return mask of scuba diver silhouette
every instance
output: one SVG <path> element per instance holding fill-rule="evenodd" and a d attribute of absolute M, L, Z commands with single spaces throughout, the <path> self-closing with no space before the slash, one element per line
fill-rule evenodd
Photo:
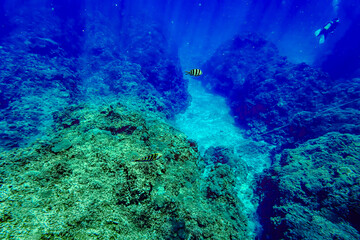
<path fill-rule="evenodd" d="M 314 33 L 316 37 L 320 36 L 319 43 L 319 44 L 323 44 L 325 41 L 325 40 L 329 34 L 329 33 L 333 33 L 333 32 L 336 28 L 338 25 L 340 21 L 339 18 L 336 18 L 327 23 L 324 27 L 319 29 L 314 32 L 316 33 Z"/>

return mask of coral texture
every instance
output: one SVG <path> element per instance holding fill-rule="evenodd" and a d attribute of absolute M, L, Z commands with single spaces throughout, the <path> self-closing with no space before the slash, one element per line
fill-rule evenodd
<path fill-rule="evenodd" d="M 278 239 L 360 239 L 360 227 L 359 223 L 360 215 L 360 137 L 355 135 L 335 133 L 329 133 L 321 137 L 308 141 L 294 149 L 286 150 L 278 156 L 279 161 L 273 165 L 261 181 L 258 192 L 263 198 L 258 211 L 261 216 L 264 232 L 264 240 L 269 236 Z"/>
<path fill-rule="evenodd" d="M 29 147 L 0 153 L 1 172 L 0 219 L 0 237 L 7 239 L 99 239 L 186 239 L 244 239 L 248 237 L 247 226 L 247 218 L 242 212 L 242 205 L 235 192 L 234 176 L 228 166 L 220 164 L 213 167 L 208 176 L 203 175 L 205 165 L 194 143 L 187 140 L 186 136 L 164 123 L 150 112 L 136 112 L 119 103 L 99 108 L 92 106 L 80 105 L 70 107 L 54 115 L 54 131 L 47 133 L 52 137 L 49 141 L 39 140 Z M 131 161 L 153 153 L 159 153 L 163 156 L 156 161 L 143 163 Z"/>
<path fill-rule="evenodd" d="M 335 131 L 360 134 L 359 119 L 360 100 L 357 98 L 360 94 L 360 82 L 356 79 L 340 82 L 334 81 L 326 74 L 305 64 L 292 64 L 278 54 L 277 48 L 271 43 L 252 33 L 235 37 L 230 41 L 221 46 L 203 68 L 207 75 L 201 80 L 207 89 L 224 95 L 238 124 L 248 128 L 248 134 L 256 138 L 264 138 L 268 141 L 289 147 L 295 143 L 318 137 L 328 132 Z"/>

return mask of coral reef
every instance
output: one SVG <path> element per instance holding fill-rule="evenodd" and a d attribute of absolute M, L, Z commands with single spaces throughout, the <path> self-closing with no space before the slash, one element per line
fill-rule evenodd
<path fill-rule="evenodd" d="M 234 190 L 234 180 L 235 176 L 227 165 L 219 164 L 214 166 L 208 175 L 204 175 L 205 165 L 194 143 L 188 140 L 185 135 L 172 128 L 151 112 L 137 112 L 119 103 L 100 107 L 84 105 L 76 105 L 55 113 L 53 130 L 48 132 L 49 140 L 40 139 L 27 148 L 22 148 L 2 152 L 0 156 L 1 175 L 0 204 L 0 237 L 7 239 L 100 239 L 246 239 L 250 234 L 247 228 L 247 218 L 242 212 L 243 207 Z M 161 153 L 162 157 L 154 162 L 139 163 L 131 161 L 153 153 Z"/>
<path fill-rule="evenodd" d="M 172 113 L 181 113 L 190 105 L 190 98 L 187 90 L 188 80 L 183 78 L 183 74 L 181 70 L 179 58 L 177 52 L 177 47 L 170 44 L 165 36 L 166 30 L 163 29 L 157 24 L 152 23 L 147 20 L 143 21 L 135 20 L 125 26 L 125 29 L 132 29 L 124 32 L 125 35 L 123 45 L 126 50 L 126 55 L 130 58 L 132 62 L 136 63 L 142 66 L 141 72 L 149 83 L 153 85 L 156 90 L 160 93 L 162 97 L 168 101 L 166 105 Z"/>
<path fill-rule="evenodd" d="M 62 27 L 61 21 L 47 8 L 40 7 L 27 12 L 32 3 L 28 2 L 20 5 L 9 14 L 7 21 L 13 30 L 1 38 L 0 49 L 0 123 L 2 130 L 0 134 L 0 149 L 8 149 L 24 145 L 41 135 L 52 122 L 52 112 L 74 103 L 79 96 L 79 86 L 80 78 L 78 72 L 78 64 L 73 49 L 77 47 L 80 36 L 71 39 L 63 37 L 67 34 Z M 70 50 L 65 46 L 71 46 Z"/>
<path fill-rule="evenodd" d="M 210 164 L 214 164 L 218 163 L 225 164 L 234 165 L 236 160 L 234 155 L 232 151 L 229 149 L 222 147 L 211 147 L 206 150 L 204 158 L 205 159 L 205 163 Z"/>
<path fill-rule="evenodd" d="M 52 113 L 80 101 L 104 102 L 127 98 L 137 106 L 155 112 L 160 112 L 168 118 L 172 118 L 175 114 L 184 111 L 189 104 L 190 98 L 187 92 L 187 82 L 183 79 L 176 51 L 167 51 L 166 39 L 162 35 L 162 30 L 153 25 L 141 24 L 140 20 L 135 21 L 141 29 L 129 29 L 125 26 L 126 32 L 118 33 L 108 26 L 115 26 L 107 23 L 115 19 L 106 19 L 100 12 L 96 14 L 85 14 L 80 20 L 76 12 L 69 12 L 68 20 L 60 18 L 57 7 L 53 14 L 49 8 L 39 8 L 32 14 L 23 14 L 22 9 L 29 7 L 25 4 L 7 20 L 15 26 L 12 32 L 1 39 L 0 52 L 0 126 L 5 130 L 0 133 L 0 148 L 9 149 L 20 146 L 24 146 L 43 133 L 46 128 L 52 123 Z M 126 34 L 130 37 L 144 31 L 152 35 L 139 35 L 126 44 L 120 41 Z M 58 8 L 61 3 L 54 3 Z"/>
<path fill-rule="evenodd" d="M 188 107 L 191 99 L 187 90 L 188 80 L 183 78 L 176 46 L 170 42 L 163 19 L 156 22 L 142 14 L 147 8 L 134 15 L 128 8 L 132 6 L 123 2 L 104 6 L 79 2 L 69 8 L 70 1 L 53 0 L 46 6 L 38 7 L 27 1 L 9 12 L 0 4 L 0 139 L 0 239 L 253 239 L 257 227 L 253 220 L 256 207 L 260 204 L 258 214 L 263 227 L 262 239 L 360 239 L 359 169 L 360 163 L 360 78 L 334 80 L 328 74 L 305 64 L 293 64 L 279 54 L 275 45 L 253 33 L 236 36 L 221 46 L 202 68 L 204 75 L 199 78 L 206 89 L 224 95 L 237 124 L 243 126 L 251 139 L 245 139 L 228 118 L 229 125 L 212 128 L 209 132 L 197 143 L 165 122 Z M 196 125 L 222 123 L 228 111 L 223 105 L 209 104 L 206 93 L 195 86 L 200 106 L 189 114 L 187 121 L 194 121 L 190 131 L 200 130 Z M 346 44 L 324 61 L 324 65 L 338 63 Z M 132 161 L 156 153 L 161 157 L 153 161 L 143 162 Z M 359 67 L 358 61 L 351 64 L 344 63 L 352 77 Z M 197 147 L 206 141 L 210 147 L 203 147 L 205 154 L 202 158 Z M 257 176 L 269 165 L 270 153 L 274 164 L 261 176 Z M 211 139 L 215 134 L 219 138 L 226 148 Z M 198 123 L 191 115 L 202 116 Z M 344 38 L 339 43 L 354 42 Z M 340 76 L 338 71 L 332 71 L 333 76 Z M 273 150 L 269 143 L 278 145 Z M 221 111 L 213 111 L 220 106 Z"/>
<path fill-rule="evenodd" d="M 278 160 L 263 177 L 258 188 L 258 192 L 263 198 L 258 211 L 261 216 L 262 222 L 264 228 L 263 239 L 270 237 L 276 239 L 360 239 L 360 227 L 359 223 L 360 213 L 360 137 L 355 135 L 335 133 L 329 133 L 321 137 L 308 141 L 294 149 L 286 150 L 277 156 Z"/>
<path fill-rule="evenodd" d="M 219 48 L 210 60 L 206 62 L 203 68 L 206 73 L 202 81 L 204 85 L 208 89 L 224 95 L 238 124 L 245 126 L 248 130 L 248 134 L 257 139 L 265 138 L 269 142 L 278 144 L 284 147 L 290 147 L 297 143 L 321 136 L 327 132 L 336 131 L 359 134 L 360 128 L 358 124 L 360 103 L 358 97 L 360 93 L 360 84 L 356 79 L 340 82 L 334 81 L 326 74 L 305 64 L 291 64 L 285 58 L 280 56 L 275 46 L 257 35 L 251 33 L 236 37 Z"/>
<path fill-rule="evenodd" d="M 183 79 L 179 60 L 176 47 L 170 45 L 167 41 L 165 35 L 166 30 L 161 28 L 159 24 L 155 23 L 146 19 L 132 17 L 122 24 L 118 35 L 114 34 L 114 30 L 110 28 L 111 24 L 106 22 L 112 20 L 106 19 L 102 14 L 88 16 L 88 27 L 84 50 L 82 57 L 83 74 L 83 78 L 90 83 L 86 86 L 94 86 L 93 81 L 96 81 L 95 85 L 103 81 L 112 93 L 119 94 L 135 95 L 141 98 L 147 98 L 152 94 L 154 104 L 159 106 L 157 111 L 164 112 L 167 117 L 171 119 L 174 115 L 184 111 L 190 103 L 190 96 L 187 91 L 188 80 Z"/>
<path fill-rule="evenodd" d="M 211 58 L 203 65 L 204 77 L 200 79 L 205 87 L 209 90 L 225 96 L 237 123 L 247 129 L 247 134 L 254 139 L 263 139 L 278 146 L 272 150 L 274 165 L 262 176 L 258 176 L 257 194 L 260 198 L 260 205 L 257 212 L 263 228 L 261 239 L 359 239 L 360 228 L 358 223 L 360 218 L 359 201 L 359 170 L 360 98 L 360 82 L 357 78 L 335 81 L 326 74 L 305 64 L 292 64 L 279 55 L 275 46 L 257 35 L 249 33 L 234 38 L 221 46 Z M 208 149 L 205 159 L 209 163 L 222 163 L 229 164 L 232 158 L 230 152 L 220 148 Z M 254 171 L 252 162 L 247 162 L 250 174 Z M 219 186 L 210 191 L 212 197 L 216 195 Z"/>
<path fill-rule="evenodd" d="M 211 167 L 216 166 L 226 165 L 229 166 L 228 172 L 230 173 L 233 172 L 236 176 L 239 185 L 240 184 L 245 184 L 247 179 L 248 172 L 249 172 L 247 163 L 241 158 L 235 155 L 233 150 L 230 149 L 225 147 L 209 147 L 205 153 L 204 158 L 205 163 L 211 166 Z"/>
<path fill-rule="evenodd" d="M 66 58 L 60 59 L 56 56 L 43 55 L 38 53 L 31 53 L 26 45 L 21 45 L 14 40 L 16 43 L 9 43 L 0 48 L 0 68 L 1 72 L 0 77 L 0 109 L 1 115 L 0 120 L 3 130 L 0 134 L 0 142 L 1 148 L 7 149 L 20 146 L 43 132 L 52 120 L 51 113 L 74 102 L 80 92 L 77 86 L 79 81 L 79 77 L 76 71 L 76 61 L 71 58 Z M 49 52 L 54 53 L 53 49 Z M 48 51 L 44 49 L 41 51 Z"/>

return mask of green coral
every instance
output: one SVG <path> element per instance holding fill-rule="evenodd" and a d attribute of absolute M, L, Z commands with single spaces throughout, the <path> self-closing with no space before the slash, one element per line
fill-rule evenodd
<path fill-rule="evenodd" d="M 360 139 L 358 135 L 342 134 L 333 132 L 312 140 L 308 141 L 294 149 L 285 150 L 279 157 L 280 161 L 275 164 L 262 181 L 262 185 L 260 191 L 265 192 L 266 201 L 274 203 L 269 222 L 265 224 L 270 235 L 276 235 L 286 239 L 360 239 L 357 219 L 360 217 L 360 189 L 359 185 L 360 179 L 360 149 L 358 143 Z M 264 205 L 269 210 L 267 203 Z"/>
<path fill-rule="evenodd" d="M 61 140 L 62 141 L 56 143 L 51 149 L 54 153 L 58 153 L 62 151 L 64 151 L 70 148 L 72 145 L 71 141 L 68 140 L 68 139 L 65 139 Z"/>
<path fill-rule="evenodd" d="M 158 116 L 129 110 L 125 105 L 117 104 L 96 109 L 92 106 L 75 106 L 55 115 L 56 124 L 53 132 L 48 133 L 55 138 L 51 142 L 39 141 L 27 148 L 1 153 L 1 177 L 3 181 L 1 189 L 7 189 L 6 194 L 2 196 L 0 204 L 0 236 L 4 239 L 244 239 L 248 237 L 247 218 L 242 212 L 242 206 L 232 190 L 233 185 L 230 181 L 227 185 L 220 184 L 220 196 L 216 200 L 207 198 L 204 184 L 213 189 L 215 176 L 209 181 L 203 178 L 204 165 L 197 150 L 185 135 L 166 124 Z M 137 163 L 130 160 L 155 152 L 163 154 L 160 159 L 150 163 Z M 136 126 L 132 131 L 110 131 L 127 125 Z M 76 125 L 63 124 L 76 121 Z"/>

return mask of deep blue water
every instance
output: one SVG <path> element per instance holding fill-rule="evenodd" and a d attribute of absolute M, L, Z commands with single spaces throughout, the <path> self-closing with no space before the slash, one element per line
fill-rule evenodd
<path fill-rule="evenodd" d="M 247 237 L 251 239 L 360 239 L 360 204 L 359 200 L 360 166 L 360 5 L 358 0 L 236 0 L 179 1 L 175 0 L 80 0 L 0 0 L 0 149 L 2 153 L 0 168 L 4 178 L 0 183 L 3 187 L 8 180 L 5 167 L 11 163 L 8 152 L 28 147 L 38 149 L 33 143 L 37 141 L 52 141 L 51 131 L 58 131 L 76 126 L 82 121 L 72 115 L 81 106 L 101 106 L 119 102 L 136 111 L 153 113 L 159 118 L 183 132 L 194 141 L 205 163 L 204 178 L 216 164 L 230 166 L 237 181 L 235 191 L 249 220 Z M 177 233 L 165 239 L 217 239 L 221 238 L 194 237 L 193 232 L 184 226 L 176 228 Z M 9 228 L 11 222 L 4 212 L 11 212 L 10 206 L 0 205 L 0 226 Z M 116 134 L 123 132 L 131 135 L 134 129 L 130 127 L 116 129 L 109 127 L 107 131 Z M 183 73 L 192 69 L 202 69 L 202 76 L 188 76 Z"/>

